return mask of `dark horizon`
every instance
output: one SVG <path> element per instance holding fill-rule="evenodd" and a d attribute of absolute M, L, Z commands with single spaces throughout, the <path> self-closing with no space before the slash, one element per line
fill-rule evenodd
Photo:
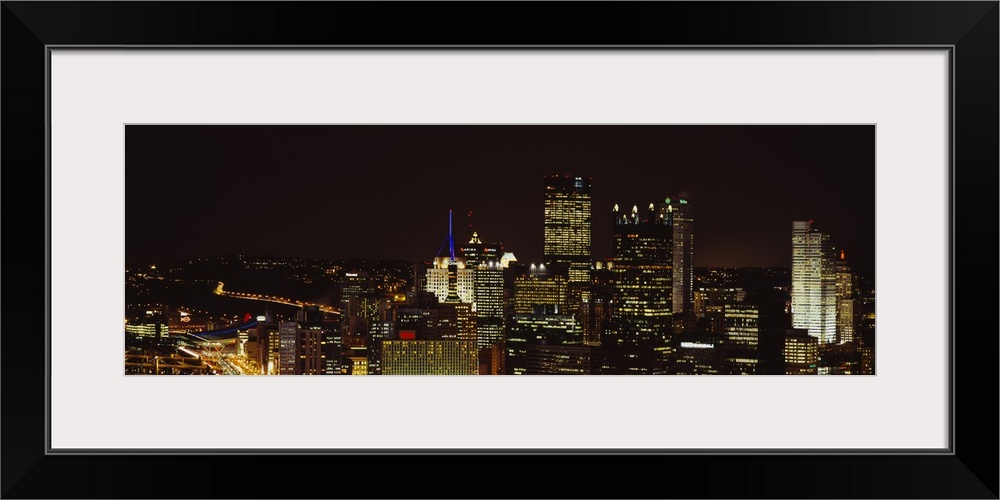
<path fill-rule="evenodd" d="M 499 241 L 522 262 L 540 262 L 542 250 L 542 187 L 545 174 L 593 177 L 593 259 L 611 257 L 612 205 L 641 207 L 678 195 L 690 200 L 694 213 L 694 265 L 698 267 L 790 267 L 792 220 L 814 220 L 816 229 L 829 234 L 834 247 L 844 249 L 854 271 L 873 277 L 875 262 L 875 127 L 871 125 L 682 125 L 267 125 L 127 125 L 125 145 L 126 184 L 125 207 L 126 264 L 135 265 L 238 253 L 333 260 L 396 259 L 417 262 L 433 259 L 448 234 L 448 209 L 453 209 L 455 245 L 469 241 L 470 222 L 484 242 Z"/>

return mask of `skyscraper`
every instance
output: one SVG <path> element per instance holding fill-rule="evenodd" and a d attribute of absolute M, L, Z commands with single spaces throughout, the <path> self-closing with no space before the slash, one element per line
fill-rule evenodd
<path fill-rule="evenodd" d="M 496 344 L 502 340 L 505 325 L 504 304 L 504 271 L 498 261 L 482 262 L 474 272 L 474 303 L 477 325 L 477 348 L 482 349 Z"/>
<path fill-rule="evenodd" d="M 589 282 L 591 258 L 591 178 L 567 176 L 545 176 L 543 260 L 545 264 L 568 268 L 568 277 L 570 282 Z"/>
<path fill-rule="evenodd" d="M 673 226 L 673 254 L 672 313 L 677 314 L 692 312 L 693 290 L 693 227 L 694 223 L 691 205 L 686 199 L 678 197 L 667 197 L 660 206 L 659 213 L 660 218 L 665 219 Z"/>
<path fill-rule="evenodd" d="M 462 303 L 472 303 L 474 299 L 474 269 L 466 267 L 464 260 L 457 258 L 453 260 L 443 257 L 435 257 L 432 267 L 426 269 L 426 280 L 425 291 L 434 293 L 439 302 Z"/>
<path fill-rule="evenodd" d="M 601 341 L 622 345 L 664 345 L 670 342 L 672 306 L 672 289 L 673 229 L 668 220 L 657 216 L 652 202 L 646 216 L 640 216 L 637 206 L 633 206 L 630 214 L 619 213 L 617 204 L 614 208 L 613 259 L 611 268 L 614 286 L 614 304 L 611 329 Z"/>
<path fill-rule="evenodd" d="M 472 303 L 474 299 L 474 269 L 466 267 L 464 258 L 456 257 L 452 228 L 452 214 L 449 210 L 449 233 L 447 238 L 433 261 L 433 267 L 426 269 L 426 291 L 433 292 L 441 303 Z"/>
<path fill-rule="evenodd" d="M 846 260 L 845 252 L 841 250 L 838 258 L 835 262 L 837 307 L 837 343 L 850 343 L 855 340 L 854 327 L 854 308 L 852 272 Z"/>
<path fill-rule="evenodd" d="M 812 227 L 813 221 L 794 221 L 792 237 L 792 274 L 791 307 L 793 328 L 806 329 L 810 335 L 819 338 L 819 344 L 835 343 L 837 339 L 837 310 L 836 277 L 829 239 L 829 235 L 820 232 Z"/>

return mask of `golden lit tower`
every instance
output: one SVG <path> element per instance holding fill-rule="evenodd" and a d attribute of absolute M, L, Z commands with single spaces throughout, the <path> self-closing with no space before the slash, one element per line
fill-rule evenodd
<path fill-rule="evenodd" d="M 838 343 L 848 343 L 853 342 L 855 338 L 854 330 L 854 313 L 853 282 L 851 269 L 847 264 L 845 252 L 842 249 L 839 254 L 839 258 L 835 264 L 836 275 L 837 317 L 837 337 Z"/>
<path fill-rule="evenodd" d="M 676 197 L 667 197 L 659 208 L 659 215 L 661 219 L 668 219 L 673 228 L 673 263 L 672 305 L 674 314 L 686 313 L 693 310 L 693 229 L 694 223 L 691 206 L 687 199 Z"/>
<path fill-rule="evenodd" d="M 543 261 L 547 265 L 564 266 L 568 268 L 568 278 L 570 282 L 589 282 L 591 261 L 591 178 L 568 176 L 545 176 Z"/>
<path fill-rule="evenodd" d="M 617 204 L 614 208 L 613 263 L 611 268 L 614 286 L 614 306 L 612 316 L 612 331 L 606 335 L 611 343 L 621 345 L 664 345 L 670 342 L 672 327 L 672 289 L 673 229 L 668 220 L 657 216 L 651 202 L 647 215 L 640 215 L 637 206 L 633 206 L 631 214 L 619 213 Z"/>

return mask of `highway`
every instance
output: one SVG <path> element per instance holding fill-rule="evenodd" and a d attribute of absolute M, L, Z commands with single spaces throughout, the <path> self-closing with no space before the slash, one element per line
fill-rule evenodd
<path fill-rule="evenodd" d="M 218 282 L 217 286 L 213 293 L 217 295 L 228 297 L 248 300 L 263 301 L 300 307 L 305 306 L 319 306 L 319 310 L 326 313 L 336 314 L 340 314 L 340 310 L 329 306 L 294 300 L 289 298 L 251 293 L 225 291 L 223 282 Z"/>

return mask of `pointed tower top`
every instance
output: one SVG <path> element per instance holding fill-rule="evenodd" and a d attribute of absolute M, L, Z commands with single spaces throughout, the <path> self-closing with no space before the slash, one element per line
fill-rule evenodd
<path fill-rule="evenodd" d="M 448 238 L 449 246 L 449 251 L 451 260 L 454 261 L 455 259 L 455 253 L 453 236 L 452 229 L 452 211 L 453 210 L 449 209 L 449 234 Z"/>

